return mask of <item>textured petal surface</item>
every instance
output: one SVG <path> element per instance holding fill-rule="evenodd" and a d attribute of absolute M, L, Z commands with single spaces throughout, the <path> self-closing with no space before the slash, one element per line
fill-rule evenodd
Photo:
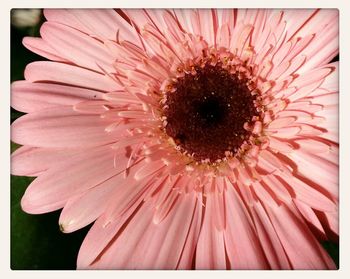
<path fill-rule="evenodd" d="M 79 154 L 70 160 L 62 163 L 50 169 L 42 175 L 37 178 L 27 189 L 25 194 L 22 199 L 21 204 L 24 211 L 36 214 L 55 210 L 62 207 L 68 200 L 72 196 L 83 192 L 107 180 L 125 169 L 127 158 L 121 155 L 119 163 L 117 167 L 113 166 L 114 155 L 110 150 L 109 146 L 93 149 L 87 154 Z"/>
<path fill-rule="evenodd" d="M 12 140 L 20 144 L 25 145 L 41 147 L 59 147 L 63 148 L 72 147 L 91 147 L 113 142 L 116 138 L 117 133 L 109 133 L 104 130 L 111 122 L 110 120 L 101 118 L 99 115 L 83 114 L 74 111 L 72 107 L 63 106 L 40 111 L 26 115 L 15 121 L 12 126 Z"/>

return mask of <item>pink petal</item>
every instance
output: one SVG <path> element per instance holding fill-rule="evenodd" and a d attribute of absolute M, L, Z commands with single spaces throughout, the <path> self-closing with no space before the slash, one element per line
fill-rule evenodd
<path fill-rule="evenodd" d="M 261 160 L 268 164 L 272 167 L 276 169 L 280 169 L 282 168 L 282 164 L 278 158 L 279 157 L 276 157 L 274 153 L 268 150 L 261 150 L 259 154 L 259 160 Z"/>
<path fill-rule="evenodd" d="M 139 165 L 133 166 L 128 174 L 127 179 L 123 176 L 119 176 L 118 179 L 117 184 L 122 186 L 116 189 L 113 194 L 110 198 L 110 202 L 107 207 L 105 217 L 107 221 L 113 221 L 120 217 L 126 212 L 139 200 L 143 200 L 147 193 L 148 188 L 152 187 L 154 183 L 153 177 L 144 180 L 140 182 L 135 180 L 133 177 L 135 173 L 142 165 L 147 164 L 143 160 L 140 167 Z"/>
<path fill-rule="evenodd" d="M 59 223 L 62 231 L 68 233 L 75 231 L 89 224 L 97 219 L 103 213 L 107 206 L 107 202 L 112 192 L 121 184 L 118 184 L 118 176 L 114 176 L 82 194 L 79 194 L 75 197 L 70 198 L 64 207 L 60 215 Z"/>
<path fill-rule="evenodd" d="M 226 269 L 225 243 L 224 238 L 224 231 L 219 229 L 214 225 L 215 221 L 215 209 L 214 205 L 215 201 L 215 193 L 210 193 L 207 197 L 205 207 L 203 222 L 201 229 L 196 251 L 196 269 Z"/>
<path fill-rule="evenodd" d="M 32 82 L 36 82 L 40 81 L 64 84 L 103 91 L 113 91 L 121 89 L 119 85 L 113 80 L 111 78 L 101 74 L 71 65 L 60 63 L 48 61 L 41 61 L 28 64 L 25 70 L 25 79 Z"/>
<path fill-rule="evenodd" d="M 236 269 L 264 269 L 268 268 L 268 265 L 262 251 L 257 235 L 253 228 L 252 221 L 250 218 L 246 208 L 242 201 L 238 196 L 235 190 L 229 187 L 228 190 L 225 194 L 225 203 L 227 215 L 227 228 L 224 233 L 226 252 L 227 252 L 227 256 L 230 262 L 231 268 Z"/>
<path fill-rule="evenodd" d="M 170 212 L 171 211 L 173 206 L 176 202 L 177 198 L 179 197 L 179 193 L 176 191 L 170 191 L 169 195 L 166 198 L 156 209 L 153 220 L 154 223 L 157 224 L 161 223 L 164 219 Z"/>
<path fill-rule="evenodd" d="M 325 143 L 320 140 L 306 138 L 304 139 L 299 139 L 294 141 L 299 145 L 299 148 L 305 152 L 306 152 L 314 154 L 323 153 L 327 153 L 330 151 L 331 147 L 331 146 Z"/>
<path fill-rule="evenodd" d="M 292 42 L 286 42 L 286 43 L 282 45 L 280 49 L 274 54 L 272 61 L 275 67 L 281 64 L 289 53 L 292 47 Z"/>
<path fill-rule="evenodd" d="M 163 163 L 160 159 L 159 161 L 151 162 L 145 165 L 137 171 L 135 175 L 135 179 L 139 181 L 156 172 L 165 166 L 164 161 Z"/>
<path fill-rule="evenodd" d="M 321 31 L 315 41 L 315 43 L 311 45 L 302 53 L 310 58 L 300 70 L 300 72 L 306 72 L 317 67 L 324 65 L 329 62 L 338 54 L 339 50 L 339 45 L 338 40 L 339 42 L 338 31 L 338 22 L 334 22 L 327 30 Z"/>
<path fill-rule="evenodd" d="M 44 13 L 45 18 L 49 21 L 60 23 L 72 27 L 85 33 L 89 33 L 90 32 L 88 28 L 87 28 L 76 18 L 72 12 L 72 9 L 46 9 L 45 8 Z"/>
<path fill-rule="evenodd" d="M 255 194 L 263 205 L 268 206 L 272 208 L 278 206 L 278 200 L 273 191 L 272 191 L 267 187 L 263 187 L 265 186 L 257 181 L 253 183 L 252 184 L 251 189 Z"/>
<path fill-rule="evenodd" d="M 31 51 L 41 56 L 53 61 L 64 62 L 69 62 L 64 58 L 53 48 L 46 42 L 41 38 L 31 37 L 24 37 L 22 42 L 25 47 Z"/>
<path fill-rule="evenodd" d="M 100 116 L 101 118 L 101 115 L 109 111 L 110 105 L 109 103 L 103 100 L 90 100 L 88 101 L 84 101 L 77 103 L 73 106 L 74 111 L 78 112 L 82 114 L 95 114 Z"/>
<path fill-rule="evenodd" d="M 209 45 L 213 45 L 215 44 L 215 40 L 218 27 L 217 17 L 216 10 L 214 9 L 199 9 L 198 12 L 199 19 L 200 25 L 200 33 L 206 40 L 209 44 Z"/>
<path fill-rule="evenodd" d="M 313 210 L 312 209 L 312 208 L 296 199 L 295 198 L 294 202 L 298 209 L 307 221 L 311 223 L 314 226 L 322 233 L 325 235 L 325 233 L 320 221 Z"/>
<path fill-rule="evenodd" d="M 12 140 L 20 144 L 41 147 L 47 147 L 52 148 L 59 147 L 63 148 L 76 147 L 89 147 L 115 142 L 120 134 L 116 131 L 111 133 L 105 132 L 105 127 L 111 123 L 110 120 L 101 118 L 99 115 L 81 114 L 76 112 L 70 107 L 62 106 L 40 111 L 26 115 L 16 120 L 12 125 Z"/>
<path fill-rule="evenodd" d="M 232 30 L 235 26 L 237 13 L 237 10 L 231 9 L 222 9 L 218 10 L 218 13 L 222 13 L 221 19 L 222 17 L 222 24 L 220 25 L 228 24 L 228 25 Z"/>
<path fill-rule="evenodd" d="M 305 177 L 315 182 L 325 188 L 326 190 L 336 196 L 338 192 L 338 173 L 339 169 L 337 164 L 331 162 L 326 159 L 316 155 L 307 153 L 298 150 L 294 152 L 287 155 L 297 164 L 298 168 L 298 172 Z M 314 174 L 318 175 L 310 175 L 310 169 Z"/>
<path fill-rule="evenodd" d="M 315 34 L 315 39 L 305 49 L 302 53 L 303 54 L 309 57 L 307 63 L 302 67 L 301 71 L 304 72 L 327 63 L 338 53 L 338 22 L 339 14 L 338 10 L 334 9 L 322 9 L 316 11 L 312 17 L 306 22 L 302 25 L 300 29 L 293 35 L 296 37 L 302 37 L 307 36 L 311 34 Z"/>
<path fill-rule="evenodd" d="M 280 128 L 275 130 L 271 129 L 272 130 L 268 129 L 265 130 L 273 132 L 273 134 L 272 136 L 279 138 L 291 138 L 295 137 L 299 133 L 301 129 L 298 127 L 288 127 L 284 128 Z"/>
<path fill-rule="evenodd" d="M 297 72 L 300 67 L 304 64 L 306 60 L 306 56 L 300 55 L 298 56 L 296 56 L 293 60 L 289 61 L 290 63 L 290 65 L 287 70 L 278 77 L 278 80 L 283 80 L 288 78 L 288 76 L 290 76 Z M 278 76 L 278 73 L 277 74 Z"/>
<path fill-rule="evenodd" d="M 144 204 L 117 238 L 107 250 L 102 255 L 93 267 L 107 269 L 113 268 L 126 269 L 173 269 L 177 266 L 189 232 L 194 214 L 199 214 L 196 210 L 197 201 L 195 195 L 181 195 L 179 200 L 174 206 L 170 213 L 162 223 L 156 225 L 151 222 L 153 214 L 153 210 L 152 201 Z"/>
<path fill-rule="evenodd" d="M 297 199 L 311 207 L 317 210 L 323 211 L 330 212 L 336 211 L 336 206 L 334 202 L 330 198 L 326 196 L 316 189 L 313 188 L 309 185 L 305 183 L 301 180 L 292 176 L 285 176 L 284 178 L 287 184 L 292 188 L 295 193 Z"/>
<path fill-rule="evenodd" d="M 254 28 L 252 36 L 252 40 L 251 44 L 254 45 L 259 38 L 265 27 L 267 18 L 269 14 L 269 10 L 263 9 L 259 9 L 255 11 L 253 8 L 251 11 L 252 12 L 254 16 L 253 17 L 254 21 L 250 22 L 250 23 L 254 25 Z"/>
<path fill-rule="evenodd" d="M 319 104 L 325 107 L 325 108 L 333 106 L 336 106 L 337 108 L 339 101 L 339 97 L 338 92 L 333 92 L 327 93 L 330 91 L 325 92 L 320 88 L 317 90 L 316 90 L 308 96 L 312 99 L 313 103 Z"/>
<path fill-rule="evenodd" d="M 112 222 L 107 222 L 104 215 L 100 216 L 94 224 L 88 233 L 83 242 L 80 248 L 77 261 L 77 269 L 87 269 L 91 268 L 90 264 L 94 262 L 95 260 L 100 254 L 108 245 L 113 238 L 118 232 L 123 225 L 126 224 L 130 216 L 136 211 L 142 200 L 140 200 L 132 206 L 124 215 Z"/>
<path fill-rule="evenodd" d="M 281 243 L 276 233 L 270 220 L 263 207 L 260 203 L 255 203 L 252 212 L 253 219 L 256 226 L 258 237 L 259 235 L 260 242 L 263 248 L 268 261 L 272 269 L 291 269 L 291 266 Z"/>
<path fill-rule="evenodd" d="M 78 31 L 65 25 L 53 22 L 46 22 L 41 27 L 40 32 L 43 39 L 65 59 L 73 62 L 77 65 L 94 70 L 101 73 L 101 67 L 109 72 L 115 70 L 112 66 L 113 60 L 109 53 L 102 43 L 81 32 Z M 82 46 L 85 51 L 80 51 Z"/>
<path fill-rule="evenodd" d="M 293 102 L 299 99 L 304 98 L 308 96 L 315 90 L 318 88 L 319 88 L 323 81 L 323 79 L 316 81 L 305 86 L 299 87 L 299 89 L 295 92 L 288 96 L 288 99 L 292 102 Z"/>
<path fill-rule="evenodd" d="M 244 25 L 240 27 L 242 28 L 237 28 L 233 30 L 233 34 L 231 36 L 231 40 L 230 45 L 231 51 L 240 55 L 248 42 L 251 36 L 253 28 L 251 25 Z"/>
<path fill-rule="evenodd" d="M 309 9 L 299 10 L 295 9 L 295 10 L 291 9 L 291 10 L 284 11 L 284 20 L 286 20 L 287 24 L 288 35 L 287 39 L 289 39 L 293 37 L 298 37 L 298 35 L 297 31 L 298 31 L 310 21 L 319 11 L 320 10 Z"/>
<path fill-rule="evenodd" d="M 339 235 L 339 216 L 338 212 L 325 212 L 326 220 L 327 218 L 329 228 L 337 235 Z"/>
<path fill-rule="evenodd" d="M 306 73 L 297 78 L 293 81 L 291 85 L 296 87 L 301 88 L 313 83 L 316 82 L 320 81 L 327 76 L 332 72 L 332 69 L 328 68 L 320 68 L 322 69 L 317 69 Z"/>
<path fill-rule="evenodd" d="M 26 191 L 22 199 L 21 204 L 24 211 L 34 214 L 44 213 L 55 210 L 63 206 L 70 197 L 77 194 L 82 193 L 87 190 L 110 178 L 125 169 L 128 158 L 119 154 L 119 163 L 115 168 L 113 164 L 115 154 L 111 151 L 109 146 L 104 146 L 92 149 L 86 154 L 80 154 L 69 160 L 51 168 L 32 182 Z"/>
<path fill-rule="evenodd" d="M 113 9 L 84 9 L 54 10 L 50 10 L 46 9 L 44 12 L 45 16 L 49 21 L 53 21 L 73 27 L 93 37 L 98 37 L 102 39 L 116 40 L 118 32 L 121 40 L 127 40 L 137 44 L 140 43 L 135 29 L 129 24 Z"/>
<path fill-rule="evenodd" d="M 11 158 L 11 172 L 13 175 L 28 176 L 37 176 L 43 172 L 56 165 L 64 161 L 73 157 L 77 154 L 84 152 L 83 150 L 75 149 L 57 149 L 39 148 L 26 146 L 22 146 L 12 153 Z"/>
<path fill-rule="evenodd" d="M 304 222 L 289 209 L 285 204 L 276 209 L 271 210 L 267 207 L 267 212 L 287 255 L 293 269 L 335 269 L 335 265 L 330 257 L 320 245 Z"/>
<path fill-rule="evenodd" d="M 197 198 L 197 202 L 195 210 L 191 224 L 186 240 L 186 242 L 177 266 L 177 269 L 189 269 L 193 268 L 193 264 L 192 263 L 195 255 L 195 251 L 197 246 L 199 234 L 201 228 L 202 220 L 202 195 L 198 195 Z"/>
<path fill-rule="evenodd" d="M 339 61 L 338 61 L 331 63 L 324 66 L 325 67 L 332 68 L 334 69 L 331 74 L 327 76 L 323 84 L 322 83 L 322 87 L 332 91 L 338 91 L 339 87 L 339 76 L 338 78 L 339 72 Z"/>
<path fill-rule="evenodd" d="M 293 145 L 291 145 L 286 139 L 285 141 L 281 139 L 281 140 L 274 137 L 270 137 L 269 140 L 269 147 L 274 151 L 280 152 L 283 153 L 288 153 L 293 151 L 294 149 Z"/>
<path fill-rule="evenodd" d="M 226 215 L 224 203 L 224 195 L 223 193 L 224 189 L 220 192 L 219 188 L 218 190 L 219 192 L 213 195 L 213 206 L 214 210 L 213 213 L 214 219 L 214 223 L 218 230 L 222 230 L 225 229 L 226 225 Z M 220 185 L 220 180 L 225 180 L 223 179 L 217 178 L 216 181 L 217 181 L 217 185 Z M 225 187 L 225 185 L 222 186 Z"/>
<path fill-rule="evenodd" d="M 228 25 L 227 24 L 223 24 L 218 31 L 217 38 L 216 40 L 218 45 L 223 47 L 228 48 L 229 47 L 230 39 L 230 29 Z"/>
<path fill-rule="evenodd" d="M 270 121 L 269 126 L 268 124 L 269 129 L 273 129 L 280 128 L 288 126 L 293 123 L 295 122 L 296 118 L 294 117 L 282 117 L 274 119 L 271 123 Z"/>
<path fill-rule="evenodd" d="M 54 84 L 46 83 L 32 83 L 25 81 L 17 81 L 11 84 L 11 106 L 17 110 L 25 112 L 33 112 L 54 107 L 60 105 L 66 106 L 67 105 L 73 105 L 83 101 L 90 100 L 100 99 L 103 97 L 103 93 L 97 91 L 85 89 L 77 87 Z"/>
<path fill-rule="evenodd" d="M 291 194 L 290 193 L 286 188 L 284 184 L 274 175 L 266 175 L 264 176 L 263 177 L 263 183 L 265 187 L 271 189 L 274 194 L 278 197 L 278 199 L 286 203 L 286 204 L 290 204 L 292 200 Z"/>

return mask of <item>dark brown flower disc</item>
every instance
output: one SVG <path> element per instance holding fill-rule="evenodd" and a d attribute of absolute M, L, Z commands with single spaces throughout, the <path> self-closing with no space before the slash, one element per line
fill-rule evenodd
<path fill-rule="evenodd" d="M 244 141 L 249 137 L 250 133 L 243 127 L 245 122 L 250 122 L 253 116 L 258 115 L 254 103 L 255 98 L 251 93 L 246 84 L 248 80 L 241 80 L 234 74 L 230 73 L 219 65 L 214 66 L 207 64 L 203 68 L 195 67 L 197 75 L 187 74 L 177 80 L 175 92 L 168 92 L 164 108 L 163 114 L 166 118 L 167 123 L 165 131 L 183 151 L 193 156 L 196 161 L 208 160 L 214 162 L 225 157 L 226 152 L 229 151 L 235 154 Z"/>

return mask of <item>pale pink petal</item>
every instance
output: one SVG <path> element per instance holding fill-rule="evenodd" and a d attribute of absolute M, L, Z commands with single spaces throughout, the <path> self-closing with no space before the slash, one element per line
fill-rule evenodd
<path fill-rule="evenodd" d="M 264 187 L 264 184 L 257 181 L 255 181 L 250 187 L 250 189 L 263 205 L 266 206 L 273 208 L 279 205 L 279 201 L 280 202 L 273 191 L 271 191 L 269 187 Z"/>
<path fill-rule="evenodd" d="M 227 228 L 224 233 L 226 251 L 230 264 L 231 268 L 238 269 L 264 269 L 269 268 L 265 258 L 256 233 L 253 228 L 253 225 L 246 208 L 242 201 L 238 196 L 235 190 L 229 187 L 225 195 L 225 203 L 227 215 Z"/>
<path fill-rule="evenodd" d="M 133 204 L 131 208 L 122 216 L 112 222 L 110 221 L 107 222 L 104 215 L 100 216 L 96 221 L 88 233 L 83 242 L 80 248 L 77 261 L 77 269 L 88 269 L 92 267 L 90 266 L 104 249 L 108 246 L 110 242 L 116 235 L 122 226 L 127 223 L 129 218 L 137 209 L 142 201 L 140 199 L 137 203 Z"/>
<path fill-rule="evenodd" d="M 301 10 L 292 10 L 284 11 L 284 19 L 285 19 L 287 23 L 288 33 L 287 31 L 288 36 L 287 39 L 289 39 L 293 36 L 296 36 L 298 30 L 302 29 L 315 15 L 320 12 L 318 10 L 308 9 L 303 9 Z M 278 12 L 277 10 L 273 12 Z"/>
<path fill-rule="evenodd" d="M 295 198 L 294 202 L 298 209 L 306 220 L 316 228 L 322 233 L 325 235 L 325 233 L 321 223 L 314 211 L 313 212 L 312 208 L 296 199 Z"/>
<path fill-rule="evenodd" d="M 89 29 L 84 26 L 74 15 L 72 12 L 72 9 L 44 9 L 44 15 L 47 20 L 53 22 L 57 22 L 72 27 L 85 33 L 89 33 Z"/>
<path fill-rule="evenodd" d="M 231 31 L 235 25 L 236 21 L 237 14 L 237 10 L 231 9 L 220 9 L 218 12 L 218 14 L 221 14 L 222 12 L 221 21 L 221 25 L 228 24 L 228 25 L 230 28 Z"/>
<path fill-rule="evenodd" d="M 103 100 L 90 100 L 88 101 L 84 101 L 77 103 L 73 106 L 73 109 L 77 112 L 78 112 L 82 114 L 90 114 L 101 115 L 106 112 L 110 111 L 110 104 L 107 102 Z"/>
<path fill-rule="evenodd" d="M 214 203 L 216 193 L 210 193 L 206 198 L 205 208 L 203 222 L 200 233 L 197 245 L 196 254 L 196 269 L 227 269 L 226 261 L 225 248 L 224 231 L 223 229 L 219 230 L 215 224 L 215 211 Z"/>
<path fill-rule="evenodd" d="M 329 91 L 333 91 L 337 92 L 339 89 L 339 76 L 338 78 L 339 72 L 339 61 L 337 61 L 332 63 L 331 63 L 324 66 L 325 67 L 333 68 L 334 69 L 330 75 L 328 75 L 322 85 L 322 87 L 329 90 Z"/>
<path fill-rule="evenodd" d="M 327 160 L 312 154 L 305 153 L 300 151 L 296 151 L 287 155 L 296 163 L 298 167 L 298 171 L 302 176 L 306 177 L 320 187 L 324 189 L 331 194 L 336 197 L 338 194 L 338 166 L 335 164 Z M 310 170 L 311 170 L 314 175 L 310 175 Z"/>
<path fill-rule="evenodd" d="M 216 41 L 216 35 L 218 27 L 217 17 L 216 10 L 212 9 L 200 9 L 198 10 L 198 14 L 200 25 L 200 33 L 206 40 L 209 44 L 210 45 L 215 45 Z"/>
<path fill-rule="evenodd" d="M 288 96 L 288 100 L 292 102 L 296 101 L 299 99 L 301 99 L 307 97 L 312 94 L 312 92 L 319 88 L 323 81 L 323 79 L 321 78 L 307 85 L 300 86 L 293 84 L 292 85 L 297 87 L 298 89 L 297 91 L 293 93 Z"/>
<path fill-rule="evenodd" d="M 294 141 L 299 145 L 299 148 L 303 150 L 305 152 L 316 154 L 322 153 L 326 153 L 330 152 L 331 148 L 331 146 L 321 140 L 318 140 L 306 138 L 304 139 L 299 139 Z"/>
<path fill-rule="evenodd" d="M 111 123 L 110 120 L 102 118 L 98 115 L 86 114 L 81 114 L 74 111 L 72 107 L 63 106 L 40 111 L 26 115 L 16 120 L 12 125 L 12 132 L 11 136 L 13 141 L 19 144 L 40 147 L 60 148 L 77 147 L 90 147 L 114 142 L 117 138 L 118 133 L 114 131 L 109 133 L 104 130 Z"/>
<path fill-rule="evenodd" d="M 202 220 L 202 199 L 203 199 L 202 195 L 198 195 L 197 198 L 197 202 L 195 210 L 189 231 L 187 236 L 186 239 L 182 253 L 177 266 L 177 269 L 189 269 L 193 268 L 193 264 L 192 263 L 194 259 L 196 247 L 198 242 L 199 233 L 201 228 Z"/>
<path fill-rule="evenodd" d="M 38 177 L 27 189 L 21 203 L 23 210 L 33 214 L 37 214 L 52 211 L 58 209 L 64 205 L 71 196 L 81 193 L 101 183 L 124 170 L 127 162 L 127 157 L 119 154 L 118 166 L 114 167 L 113 162 L 115 154 L 112 153 L 109 146 L 104 146 L 92 149 L 86 154 L 81 154 L 76 156 L 70 160 L 51 168 L 43 174 Z"/>
<path fill-rule="evenodd" d="M 22 146 L 12 153 L 11 158 L 11 172 L 13 175 L 30 176 L 37 176 L 52 167 L 63 162 L 72 158 L 77 154 L 85 152 L 81 149 L 57 149 L 39 148 L 27 146 Z"/>
<path fill-rule="evenodd" d="M 330 257 L 320 245 L 305 223 L 292 211 L 287 206 L 283 205 L 278 208 L 273 210 L 268 209 L 267 212 L 286 253 L 293 269 L 335 269 L 335 265 Z"/>
<path fill-rule="evenodd" d="M 256 203 L 252 212 L 253 219 L 256 226 L 258 237 L 259 235 L 260 242 L 263 248 L 267 259 L 272 269 L 292 269 L 287 256 L 270 220 L 263 207 L 260 203 Z"/>
<path fill-rule="evenodd" d="M 284 202 L 288 204 L 292 201 L 292 197 L 290 192 L 287 187 L 283 184 L 281 180 L 279 180 L 277 176 L 273 175 L 267 175 L 263 176 L 263 181 L 261 182 L 264 186 L 265 188 L 269 188 L 278 198 L 279 200 Z"/>
<path fill-rule="evenodd" d="M 107 202 L 112 192 L 118 187 L 120 187 L 120 179 L 118 179 L 118 176 L 114 176 L 82 194 L 79 194 L 75 197 L 70 198 L 64 207 L 60 215 L 59 224 L 60 222 L 60 227 L 63 232 L 68 233 L 75 231 L 89 224 L 97 219 L 105 210 L 107 206 Z"/>
<path fill-rule="evenodd" d="M 283 127 L 289 126 L 289 125 L 294 123 L 296 119 L 295 117 L 280 117 L 282 118 L 277 118 L 271 122 L 270 123 L 268 126 L 270 129 L 282 128 Z"/>
<path fill-rule="evenodd" d="M 269 147 L 274 151 L 285 153 L 288 153 L 293 151 L 294 149 L 293 145 L 287 140 L 278 139 L 273 137 L 270 137 L 269 140 Z"/>
<path fill-rule="evenodd" d="M 145 165 L 141 168 L 135 173 L 135 179 L 139 181 L 156 172 L 160 169 L 164 167 L 166 165 L 160 159 L 159 161 L 151 162 L 150 163 Z"/>
<path fill-rule="evenodd" d="M 299 37 L 307 36 L 311 34 L 315 34 L 315 39 L 300 53 L 307 56 L 308 60 L 305 64 L 300 70 L 300 72 L 305 72 L 319 66 L 327 64 L 338 52 L 338 24 L 339 14 L 337 9 L 323 9 L 325 10 L 320 10 L 305 24 L 303 26 L 294 36 L 296 37 L 301 36 Z"/>
<path fill-rule="evenodd" d="M 80 102 L 88 100 L 97 100 L 103 98 L 104 94 L 98 91 L 85 89 L 77 87 L 63 85 L 43 83 L 32 83 L 24 81 L 17 81 L 11 84 L 11 106 L 17 110 L 22 111 L 27 113 L 50 108 L 60 105 L 66 106 L 67 105 L 74 105 Z"/>
<path fill-rule="evenodd" d="M 153 176 L 149 179 L 141 181 L 136 181 L 133 177 L 136 171 L 140 168 L 146 164 L 143 160 L 141 163 L 137 164 L 130 169 L 126 174 L 127 178 L 120 176 L 116 178 L 117 182 L 121 187 L 118 187 L 111 196 L 110 202 L 108 204 L 106 211 L 107 212 L 105 217 L 107 221 L 112 221 L 123 215 L 126 212 L 139 200 L 143 200 L 147 194 L 147 190 L 152 187 L 154 183 Z"/>
<path fill-rule="evenodd" d="M 321 80 L 327 76 L 332 72 L 332 69 L 330 68 L 320 68 L 322 69 L 317 69 L 309 72 L 303 75 L 302 75 L 294 80 L 291 85 L 296 87 L 299 88 L 306 86 L 314 82 L 320 81 Z"/>
<path fill-rule="evenodd" d="M 120 85 L 119 85 L 113 80 L 109 77 L 89 70 L 66 64 L 54 62 L 47 61 L 41 61 L 39 62 L 35 62 L 28 64 L 25 70 L 25 77 L 27 81 L 34 82 L 48 82 L 57 83 L 81 87 L 91 89 L 95 89 L 101 91 L 113 91 L 121 89 Z"/>
<path fill-rule="evenodd" d="M 117 12 L 112 9 L 82 9 L 56 10 L 46 9 L 44 12 L 46 18 L 50 21 L 58 22 L 75 28 L 94 37 L 98 37 L 102 39 L 116 40 L 118 33 L 121 40 L 127 40 L 137 44 L 140 43 L 136 32 L 129 23 L 126 22 Z"/>
<path fill-rule="evenodd" d="M 197 202 L 195 195 L 182 195 L 175 205 L 174 208 L 162 223 L 156 225 L 151 222 L 153 214 L 153 208 L 152 203 L 147 203 L 143 205 L 130 222 L 108 249 L 103 253 L 101 257 L 92 267 L 102 269 L 118 268 L 121 269 L 133 269 L 137 268 L 150 269 L 174 269 L 177 265 L 180 259 L 184 244 L 186 243 L 186 238 L 191 227 L 191 224 L 194 214 L 199 214 L 195 210 Z"/>
<path fill-rule="evenodd" d="M 113 60 L 111 56 L 103 44 L 87 35 L 65 25 L 52 22 L 46 22 L 41 27 L 40 31 L 42 38 L 66 60 L 71 61 L 77 65 L 100 72 L 101 72 L 101 67 L 108 72 L 115 70 L 112 66 Z M 80 47 L 84 48 L 83 52 Z"/>
<path fill-rule="evenodd" d="M 64 58 L 53 48 L 46 42 L 41 38 L 31 37 L 24 37 L 22 42 L 25 47 L 31 51 L 41 56 L 53 61 L 64 62 L 68 63 L 69 61 Z"/>
<path fill-rule="evenodd" d="M 218 31 L 217 37 L 216 40 L 218 45 L 224 47 L 228 48 L 230 43 L 230 29 L 228 25 L 227 24 L 223 24 Z"/>
<path fill-rule="evenodd" d="M 272 136 L 283 139 L 286 138 L 292 138 L 298 135 L 298 133 L 302 130 L 298 127 L 283 127 L 285 128 L 280 128 L 275 130 L 271 129 L 267 129 L 265 130 L 270 131 L 274 134 L 270 135 Z"/>
<path fill-rule="evenodd" d="M 325 214 L 328 224 L 329 228 L 336 234 L 339 235 L 339 217 L 337 212 L 327 212 L 323 213 Z"/>

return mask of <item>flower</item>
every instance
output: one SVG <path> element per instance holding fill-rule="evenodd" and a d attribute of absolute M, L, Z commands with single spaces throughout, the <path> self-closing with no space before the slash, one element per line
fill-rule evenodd
<path fill-rule="evenodd" d="M 334 269 L 335 265 L 318 241 L 338 236 L 338 63 L 329 63 L 338 54 L 338 11 L 332 10 L 74 10 L 45 10 L 46 21 L 40 29 L 41 38 L 25 38 L 23 42 L 28 49 L 52 61 L 33 62 L 25 69 L 25 81 L 12 83 L 12 107 L 27 113 L 12 124 L 12 140 L 22 145 L 12 156 L 12 171 L 15 175 L 38 176 L 27 189 L 21 203 L 24 212 L 39 214 L 63 208 L 59 221 L 62 232 L 75 231 L 95 221 L 82 245 L 78 256 L 77 267 L 83 269 Z"/>

